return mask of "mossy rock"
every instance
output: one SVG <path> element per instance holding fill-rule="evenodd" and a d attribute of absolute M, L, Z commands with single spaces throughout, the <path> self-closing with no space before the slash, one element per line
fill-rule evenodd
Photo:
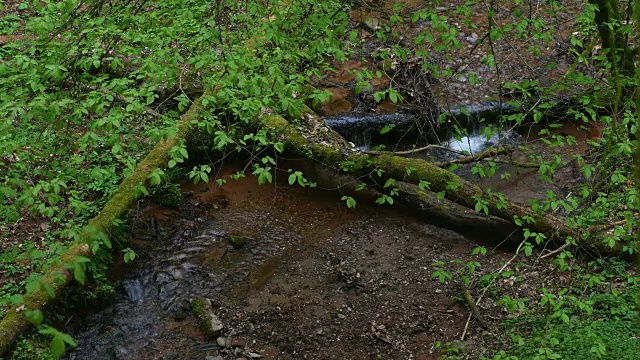
<path fill-rule="evenodd" d="M 203 297 L 193 298 L 191 302 L 193 314 L 196 316 L 200 330 L 207 340 L 212 340 L 217 338 L 221 333 L 224 328 L 224 325 L 213 311 L 212 302 L 208 299 Z"/>

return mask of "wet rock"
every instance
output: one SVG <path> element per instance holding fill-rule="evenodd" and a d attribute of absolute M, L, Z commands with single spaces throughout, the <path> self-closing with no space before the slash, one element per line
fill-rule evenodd
<path fill-rule="evenodd" d="M 191 304 L 192 306 L 192 310 L 198 321 L 200 329 L 207 339 L 214 339 L 219 335 L 224 328 L 224 326 L 213 310 L 211 301 L 206 298 L 199 297 L 192 300 Z"/>
<path fill-rule="evenodd" d="M 139 303 L 143 302 L 144 298 L 144 290 L 141 283 L 139 279 L 132 279 L 134 280 L 125 281 L 123 284 L 129 300 L 135 303 Z"/>

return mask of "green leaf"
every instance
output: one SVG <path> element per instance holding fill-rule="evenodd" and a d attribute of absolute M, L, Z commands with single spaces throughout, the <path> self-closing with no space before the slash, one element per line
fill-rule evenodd
<path fill-rule="evenodd" d="M 537 111 L 535 111 L 534 114 L 534 120 L 537 124 L 538 123 L 541 121 L 542 117 L 542 113 Z"/>
<path fill-rule="evenodd" d="M 384 92 L 375 92 L 374 95 L 374 100 L 377 102 L 381 102 L 385 97 L 386 96 Z"/>
<path fill-rule="evenodd" d="M 380 134 L 385 134 L 392 130 L 392 129 L 396 127 L 396 124 L 390 124 L 385 126 L 381 129 Z"/>
<path fill-rule="evenodd" d="M 358 32 L 355 30 L 354 30 L 350 32 L 349 41 L 353 43 L 354 42 L 357 40 Z"/>
<path fill-rule="evenodd" d="M 356 200 L 353 198 L 349 196 L 344 196 L 340 199 L 343 201 L 346 201 L 347 207 L 350 208 L 355 208 L 356 206 Z"/>
<path fill-rule="evenodd" d="M 30 310 L 25 312 L 25 314 L 29 321 L 36 325 L 38 325 L 42 322 L 43 318 L 43 313 L 39 310 Z"/>
<path fill-rule="evenodd" d="M 50 348 L 51 348 L 51 352 L 55 355 L 53 356 L 59 357 L 63 354 L 65 350 L 65 346 L 64 341 L 59 337 L 55 336 L 52 340 Z"/>
<path fill-rule="evenodd" d="M 394 104 L 397 103 L 398 99 L 398 95 L 397 92 L 393 91 L 390 91 L 389 96 L 390 99 Z"/>

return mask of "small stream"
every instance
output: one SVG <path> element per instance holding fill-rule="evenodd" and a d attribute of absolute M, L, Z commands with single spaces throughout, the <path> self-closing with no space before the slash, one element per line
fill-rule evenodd
<path fill-rule="evenodd" d="M 225 281 L 227 276 L 197 260 L 197 256 L 205 250 L 219 245 L 228 246 L 222 233 L 212 229 L 202 229 L 194 233 L 190 230 L 180 230 L 160 227 L 160 237 L 156 240 L 148 240 L 151 249 L 144 254 L 136 270 L 127 274 L 126 279 L 119 284 L 117 297 L 113 305 L 106 309 L 89 317 L 84 331 L 75 336 L 79 346 L 67 355 L 66 359 L 142 359 L 151 353 L 156 354 L 163 352 L 156 343 L 157 339 L 166 337 L 172 325 L 181 324 L 190 314 L 190 300 L 196 296 L 215 297 L 216 288 Z M 179 355 L 176 359 L 184 358 Z"/>
<path fill-rule="evenodd" d="M 387 149 L 404 150 L 409 149 L 413 146 L 422 146 L 434 142 L 460 152 L 477 153 L 492 147 L 500 145 L 512 145 L 521 141 L 520 136 L 514 131 L 503 130 L 496 127 L 500 116 L 509 111 L 506 104 L 490 102 L 486 103 L 468 106 L 464 109 L 453 109 L 448 112 L 448 123 L 460 126 L 466 134 L 456 135 L 453 126 L 447 129 L 439 130 L 440 134 L 436 134 L 430 129 L 428 124 L 420 124 L 419 120 L 409 114 L 398 113 L 385 115 L 347 116 L 324 118 L 325 123 L 362 151 L 368 151 L 374 146 L 384 144 Z M 437 160 L 450 160 L 450 154 L 442 153 Z M 385 134 L 381 134 L 381 130 L 386 126 L 390 126 L 394 128 Z M 445 140 L 437 141 L 437 137 L 441 137 Z"/>

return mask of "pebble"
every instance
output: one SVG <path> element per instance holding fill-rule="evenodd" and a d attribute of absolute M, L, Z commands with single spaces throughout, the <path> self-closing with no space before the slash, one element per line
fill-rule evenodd
<path fill-rule="evenodd" d="M 474 44 L 479 40 L 478 35 L 476 33 L 472 33 L 471 36 L 469 36 L 465 38 L 469 43 Z"/>
<path fill-rule="evenodd" d="M 229 338 L 222 337 L 218 337 L 216 341 L 219 346 L 228 348 L 231 347 L 231 339 Z"/>

